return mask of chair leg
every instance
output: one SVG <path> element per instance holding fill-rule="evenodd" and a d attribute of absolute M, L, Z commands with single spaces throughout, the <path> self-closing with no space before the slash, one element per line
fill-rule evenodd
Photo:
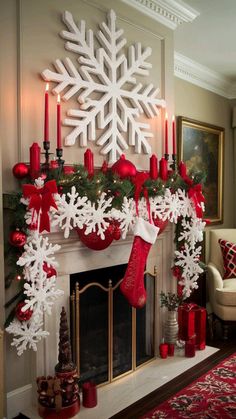
<path fill-rule="evenodd" d="M 222 327 L 223 335 L 223 339 L 226 340 L 228 339 L 229 326 L 226 322 L 222 321 Z"/>
<path fill-rule="evenodd" d="M 214 314 L 212 313 L 210 314 L 208 314 L 207 318 L 209 330 L 210 339 L 213 340 L 214 336 Z"/>

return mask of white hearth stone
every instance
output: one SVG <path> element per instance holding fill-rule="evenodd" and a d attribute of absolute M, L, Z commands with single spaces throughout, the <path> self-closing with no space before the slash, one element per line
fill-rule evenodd
<path fill-rule="evenodd" d="M 79 413 L 74 417 L 80 419 L 108 419 L 112 416 L 135 402 L 168 382 L 174 378 L 218 351 L 217 348 L 207 346 L 205 350 L 200 351 L 196 351 L 196 356 L 192 358 L 185 358 L 183 350 L 177 349 L 174 357 L 170 357 L 163 359 L 158 358 L 146 366 L 139 369 L 133 373 L 114 382 L 108 385 L 98 388 L 98 405 L 94 408 L 83 408 L 81 399 L 81 407 Z M 22 412 L 31 419 L 38 419 L 37 409 L 32 407 Z"/>

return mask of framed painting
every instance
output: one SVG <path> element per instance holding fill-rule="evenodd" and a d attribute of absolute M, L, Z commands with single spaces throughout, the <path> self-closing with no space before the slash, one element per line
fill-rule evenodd
<path fill-rule="evenodd" d="M 223 160 L 224 138 L 224 128 L 216 126 L 190 119 L 180 116 L 178 119 L 178 161 L 184 160 L 188 171 L 200 172 L 205 174 L 206 179 L 203 186 L 203 192 L 206 200 L 204 217 L 209 219 L 212 224 L 221 224 L 223 221 Z"/>

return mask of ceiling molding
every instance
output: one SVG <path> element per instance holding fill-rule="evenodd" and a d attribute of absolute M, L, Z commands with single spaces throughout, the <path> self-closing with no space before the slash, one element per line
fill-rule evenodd
<path fill-rule="evenodd" d="M 191 23 L 200 13 L 186 4 L 180 0 L 120 0 L 123 2 L 133 7 L 157 21 L 161 23 L 169 28 L 173 30 L 183 23 Z"/>
<path fill-rule="evenodd" d="M 227 98 L 232 99 L 236 98 L 236 83 L 229 82 L 229 80 L 218 73 L 196 62 L 181 54 L 174 52 L 174 75 L 179 78 L 198 86 Z"/>

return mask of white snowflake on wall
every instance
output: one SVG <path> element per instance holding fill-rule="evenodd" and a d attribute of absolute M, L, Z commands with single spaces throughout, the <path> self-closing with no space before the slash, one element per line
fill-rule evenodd
<path fill-rule="evenodd" d="M 127 40 L 122 37 L 124 30 L 116 28 L 116 14 L 112 9 L 107 16 L 107 23 L 103 22 L 95 36 L 92 30 L 87 30 L 85 21 L 81 20 L 77 27 L 71 12 L 65 11 L 63 15 L 63 20 L 68 29 L 61 32 L 61 36 L 66 40 L 65 47 L 68 50 L 78 54 L 79 69 L 74 65 L 69 57 L 63 60 L 57 59 L 54 65 L 56 71 L 44 70 L 42 74 L 43 78 L 48 81 L 53 81 L 58 84 L 52 91 L 57 94 L 63 92 L 63 99 L 68 100 L 77 94 L 77 99 L 80 105 L 78 109 L 69 109 L 68 114 L 69 118 L 65 119 L 65 125 L 71 126 L 72 130 L 65 139 L 65 145 L 73 145 L 78 138 L 81 146 L 87 146 L 88 140 L 96 141 L 97 145 L 101 146 L 101 154 L 108 155 L 110 164 L 115 162 L 122 152 L 130 146 L 134 146 L 135 152 L 139 153 L 143 152 L 148 154 L 152 151 L 148 140 L 152 135 L 149 124 L 141 122 L 138 118 L 141 114 L 145 113 L 147 117 L 151 118 L 157 115 L 160 107 L 165 107 L 165 100 L 157 98 L 160 90 L 151 84 L 145 86 L 136 80 L 136 76 L 147 76 L 152 65 L 146 61 L 152 51 L 150 47 L 142 48 L 140 43 L 129 46 L 126 57 L 123 50 Z M 103 130 L 99 138 L 96 127 Z M 95 37 L 99 45 L 99 49 L 95 45 Z M 128 136 L 126 140 L 126 132 Z"/>

